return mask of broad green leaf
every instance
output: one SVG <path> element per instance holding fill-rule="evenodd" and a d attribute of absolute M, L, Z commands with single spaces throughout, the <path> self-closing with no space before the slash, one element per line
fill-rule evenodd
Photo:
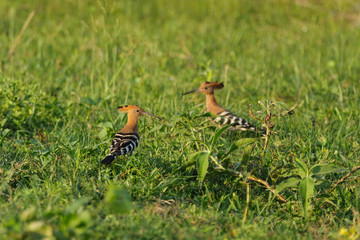
<path fill-rule="evenodd" d="M 246 166 L 248 162 L 248 161 L 250 158 L 253 148 L 253 146 L 251 145 L 249 146 L 247 146 L 244 150 L 241 161 L 241 165 Z"/>
<path fill-rule="evenodd" d="M 298 168 L 296 169 L 298 169 L 298 173 L 301 177 L 302 178 L 307 177 L 308 175 L 308 168 L 305 163 L 301 160 L 296 158 L 295 160 L 294 160 Z"/>
<path fill-rule="evenodd" d="M 102 122 L 97 125 L 99 127 L 108 128 L 112 129 L 113 128 L 113 124 L 112 123 L 108 121 L 109 122 Z"/>
<path fill-rule="evenodd" d="M 227 154 L 228 154 L 241 147 L 255 142 L 260 139 L 256 138 L 242 138 L 244 139 L 240 139 L 236 141 L 231 145 L 229 150 Z"/>
<path fill-rule="evenodd" d="M 278 185 L 276 186 L 276 190 L 278 193 L 288 188 L 293 187 L 299 184 L 299 183 L 301 179 L 297 178 L 290 178 L 288 179 L 287 179 L 282 182 Z"/>
<path fill-rule="evenodd" d="M 78 234 L 82 234 L 90 225 L 92 221 L 91 216 L 89 212 L 85 210 L 81 211 L 72 213 L 65 214 L 62 220 L 62 224 L 64 228 L 68 229 L 72 229 L 74 231 Z"/>
<path fill-rule="evenodd" d="M 232 125 L 228 125 L 226 126 L 225 126 L 218 130 L 214 135 L 212 139 L 211 145 L 210 148 L 212 149 L 214 145 L 220 136 L 225 130 L 231 126 Z"/>
<path fill-rule="evenodd" d="M 126 213 L 130 211 L 134 208 L 133 204 L 132 204 L 130 195 L 126 192 L 126 190 L 120 188 L 114 185 L 110 185 L 105 195 L 105 203 L 109 206 L 110 210 L 120 214 Z"/>
<path fill-rule="evenodd" d="M 203 182 L 205 175 L 206 175 L 209 164 L 209 160 L 210 152 L 206 151 L 202 151 L 197 153 L 196 153 L 195 157 L 196 159 L 196 163 L 198 174 L 199 179 L 200 183 Z"/>
<path fill-rule="evenodd" d="M 313 179 L 310 177 L 305 177 L 300 181 L 299 190 L 301 200 L 303 207 L 305 218 L 307 217 L 307 213 L 310 208 L 310 204 L 309 201 L 312 196 L 313 196 L 314 192 L 314 187 L 315 183 Z"/>
<path fill-rule="evenodd" d="M 318 164 L 314 166 L 310 169 L 310 176 L 313 175 L 322 175 L 337 172 L 344 171 L 344 168 L 338 166 L 332 165 L 322 164 Z"/>
<path fill-rule="evenodd" d="M 258 138 L 242 138 L 244 139 L 240 139 L 234 142 L 233 145 L 234 143 L 237 147 L 241 147 L 257 141 L 258 140 L 260 139 Z"/>
<path fill-rule="evenodd" d="M 104 137 L 107 137 L 107 131 L 105 128 L 101 130 L 97 135 L 101 140 L 106 138 Z"/>
<path fill-rule="evenodd" d="M 67 207 L 66 212 L 73 213 L 71 212 L 75 212 L 91 200 L 91 198 L 89 197 L 82 197 L 73 202 Z"/>
<path fill-rule="evenodd" d="M 173 172 L 176 173 L 180 171 L 182 171 L 191 166 L 195 165 L 197 160 L 197 155 L 201 153 L 202 152 L 197 152 L 195 153 L 194 153 L 189 156 L 188 161 L 181 166 L 176 170 Z"/>
<path fill-rule="evenodd" d="M 22 221 L 28 221 L 33 220 L 36 216 L 37 211 L 36 207 L 32 205 L 22 212 L 20 216 Z"/>

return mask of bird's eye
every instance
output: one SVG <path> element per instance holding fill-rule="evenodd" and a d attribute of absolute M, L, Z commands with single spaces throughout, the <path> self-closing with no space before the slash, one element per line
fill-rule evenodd
<path fill-rule="evenodd" d="M 139 112 L 139 110 L 136 111 Z"/>
<path fill-rule="evenodd" d="M 207 87 L 203 88 L 206 90 L 209 88 Z"/>

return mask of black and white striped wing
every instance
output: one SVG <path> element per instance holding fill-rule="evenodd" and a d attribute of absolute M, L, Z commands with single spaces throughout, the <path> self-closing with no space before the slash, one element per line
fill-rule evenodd
<path fill-rule="evenodd" d="M 117 133 L 114 138 L 111 145 L 110 151 L 110 155 L 116 156 L 120 155 L 124 155 L 129 153 L 131 154 L 134 149 L 138 146 L 140 139 L 139 135 L 136 133 Z"/>
<path fill-rule="evenodd" d="M 107 165 L 111 164 L 116 158 L 118 155 L 131 154 L 134 149 L 138 146 L 140 138 L 138 134 L 136 133 L 120 133 L 120 132 L 115 135 L 111 145 L 110 152 L 101 162 L 102 164 Z"/>
<path fill-rule="evenodd" d="M 256 127 L 242 118 L 235 115 L 229 111 L 224 111 L 220 113 L 219 113 L 215 119 L 213 120 L 217 123 L 221 125 L 230 125 L 231 123 L 232 127 L 229 129 L 245 131 L 251 130 L 249 131 L 255 131 L 256 129 Z"/>

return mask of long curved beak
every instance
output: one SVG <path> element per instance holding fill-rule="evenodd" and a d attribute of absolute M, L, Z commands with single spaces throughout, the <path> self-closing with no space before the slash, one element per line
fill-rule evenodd
<path fill-rule="evenodd" d="M 145 111 L 140 114 L 142 114 L 151 116 L 160 120 L 164 120 L 159 117 L 148 112 L 145 112 Z"/>
<path fill-rule="evenodd" d="M 201 91 L 198 89 L 194 89 L 192 90 L 184 93 L 181 95 L 186 95 L 192 93 Z"/>

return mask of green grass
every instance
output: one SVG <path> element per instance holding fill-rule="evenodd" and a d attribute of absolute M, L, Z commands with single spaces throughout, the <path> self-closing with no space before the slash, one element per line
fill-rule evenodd
<path fill-rule="evenodd" d="M 307 0 L 207 1 L 134 1 L 44 0 L 24 1 L 0 1 L 0 167 L 0 235 L 5 239 L 124 239 L 336 239 L 355 239 L 360 236 L 360 180 L 358 171 L 329 194 L 329 189 L 354 167 L 360 165 L 360 91 L 359 4 L 356 0 L 318 1 Z M 249 104 L 256 110 L 262 110 L 257 101 L 267 99 L 285 103 L 290 107 L 296 102 L 300 88 L 302 89 L 295 115 L 278 119 L 267 150 L 262 150 L 261 141 L 257 141 L 246 164 L 238 165 L 248 148 L 241 147 L 226 157 L 221 158 L 235 140 L 254 137 L 252 133 L 223 133 L 214 146 L 214 155 L 225 165 L 264 180 L 275 187 L 293 175 L 298 159 L 309 167 L 319 164 L 341 167 L 344 171 L 315 176 L 315 192 L 309 198 L 309 212 L 303 212 L 302 193 L 298 186 L 287 188 L 280 194 L 289 201 L 285 205 L 262 185 L 229 174 L 216 168 L 211 160 L 203 182 L 199 182 L 196 165 L 190 164 L 192 154 L 206 150 L 216 128 L 206 121 L 204 96 L 199 94 L 182 97 L 181 93 L 194 88 L 210 77 L 225 84 L 225 88 L 216 94 L 219 104 L 257 124 L 248 114 Z M 144 117 L 140 120 L 141 145 L 131 157 L 127 156 L 108 167 L 101 166 L 100 161 L 107 153 L 112 137 L 125 123 L 126 117 L 116 112 L 116 106 L 124 104 L 135 104 L 163 118 L 164 122 Z M 8 54 L 32 10 L 34 15 L 15 48 L 13 56 Z M 250 183 L 248 212 L 243 222 L 247 198 L 246 183 Z"/>

